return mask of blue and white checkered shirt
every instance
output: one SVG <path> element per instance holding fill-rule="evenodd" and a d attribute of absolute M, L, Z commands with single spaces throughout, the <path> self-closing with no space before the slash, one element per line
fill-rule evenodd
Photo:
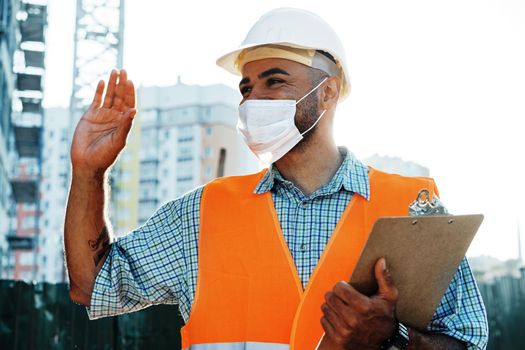
<path fill-rule="evenodd" d="M 115 241 L 112 245 L 108 256 L 96 280 L 88 314 L 91 319 L 135 311 L 154 304 L 178 304 L 183 318 L 188 319 L 195 293 L 198 267 L 197 263 L 200 203 L 203 186 L 181 197 L 165 204 L 142 226 Z M 258 194 L 271 191 L 282 230 L 304 287 L 318 261 L 331 234 L 349 201 L 354 194 L 369 198 L 370 189 L 367 167 L 342 147 L 343 162 L 331 181 L 307 197 L 292 183 L 284 179 L 275 167 L 270 168 L 254 190 Z M 468 263 L 464 259 L 436 311 L 428 331 L 446 334 L 468 343 L 468 349 L 485 349 L 488 339 L 488 328 L 484 306 Z"/>

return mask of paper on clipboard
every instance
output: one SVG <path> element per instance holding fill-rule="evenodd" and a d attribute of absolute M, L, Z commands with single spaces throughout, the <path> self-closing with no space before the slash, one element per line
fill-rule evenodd
<path fill-rule="evenodd" d="M 463 215 L 457 216 L 386 217 L 379 218 L 375 224 L 349 282 L 360 292 L 366 295 L 374 295 L 378 289 L 374 274 L 374 265 L 379 258 L 385 257 L 390 272 L 395 285 L 400 293 L 396 309 L 396 316 L 405 325 L 421 330 L 425 330 L 432 317 L 469 246 L 483 220 L 483 215 Z"/>

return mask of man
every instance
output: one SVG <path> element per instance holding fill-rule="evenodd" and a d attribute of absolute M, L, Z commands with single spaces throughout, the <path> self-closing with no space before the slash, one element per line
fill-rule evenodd
<path fill-rule="evenodd" d="M 240 84 L 239 130 L 249 147 L 269 168 L 257 174 L 218 179 L 162 206 L 144 225 L 117 241 L 113 241 L 105 214 L 106 177 L 109 169 L 124 146 L 136 111 L 134 88 L 125 71 L 112 71 L 105 97 L 103 80 L 99 83 L 93 102 L 78 124 L 71 148 L 73 174 L 65 225 L 65 248 L 73 301 L 88 306 L 90 319 L 133 311 L 158 303 L 177 303 L 187 324 L 181 331 L 185 349 L 430 349 L 484 349 L 488 340 L 485 310 L 468 264 L 464 259 L 425 333 L 405 328 L 396 318 L 397 289 L 382 258 L 375 265 L 375 275 L 379 288 L 377 295 L 363 296 L 347 283 L 374 221 L 382 215 L 407 215 L 408 205 L 422 188 L 437 192 L 432 180 L 394 176 L 366 167 L 343 148 L 337 148 L 331 134 L 336 105 L 350 90 L 343 48 L 334 31 L 317 15 L 298 9 L 277 9 L 266 14 L 253 26 L 240 48 L 220 58 L 217 63 L 231 72 L 243 74 Z"/>

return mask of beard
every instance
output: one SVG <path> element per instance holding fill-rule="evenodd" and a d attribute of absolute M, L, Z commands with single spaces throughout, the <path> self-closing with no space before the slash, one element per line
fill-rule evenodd
<path fill-rule="evenodd" d="M 318 97 L 316 93 L 312 93 L 299 103 L 296 108 L 295 123 L 297 128 L 301 134 L 303 133 L 311 127 L 312 127 L 319 117 L 318 104 Z M 301 140 L 292 150 L 304 148 L 310 141 L 317 129 L 317 123 L 313 128 L 306 133 Z"/>

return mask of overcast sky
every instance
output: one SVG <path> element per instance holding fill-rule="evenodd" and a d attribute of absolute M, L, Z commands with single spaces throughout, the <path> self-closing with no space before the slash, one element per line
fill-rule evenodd
<path fill-rule="evenodd" d="M 336 119 L 336 138 L 339 144 L 346 145 L 358 158 L 365 158 L 375 153 L 399 157 L 428 166 L 439 187 L 443 203 L 455 214 L 484 213 L 485 221 L 469 251 L 469 256 L 485 254 L 504 259 L 517 257 L 517 226 L 520 219 L 525 232 L 525 166 L 524 156 L 525 144 L 523 121 L 525 113 L 525 2 L 520 0 L 388 1 L 282 1 L 173 1 L 150 0 L 126 2 L 124 66 L 137 85 L 172 85 L 180 75 L 184 83 L 193 84 L 223 83 L 236 88 L 239 79 L 223 71 L 215 65 L 215 58 L 239 45 L 252 24 L 266 11 L 281 6 L 301 7 L 318 13 L 334 27 L 346 47 L 352 90 L 349 98 L 339 106 Z M 71 91 L 75 0 L 49 0 L 49 18 L 45 102 L 46 106 L 67 106 Z"/>

